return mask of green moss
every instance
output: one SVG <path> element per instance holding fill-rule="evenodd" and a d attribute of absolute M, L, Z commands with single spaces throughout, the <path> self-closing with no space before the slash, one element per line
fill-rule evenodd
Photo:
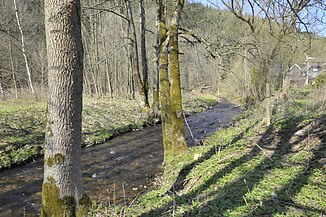
<path fill-rule="evenodd" d="M 63 216 L 67 217 L 72 216 L 76 216 L 75 209 L 76 211 L 76 202 L 74 198 L 72 197 L 66 196 L 62 198 L 60 198 L 60 191 L 58 187 L 56 186 L 55 181 L 53 177 L 47 177 L 47 182 L 43 183 L 42 188 L 42 200 L 41 217 L 56 217 Z"/>
<path fill-rule="evenodd" d="M 47 177 L 48 182 L 43 183 L 42 188 L 42 200 L 41 217 L 55 217 L 59 216 L 70 217 L 82 217 L 87 216 L 89 207 L 91 206 L 91 201 L 89 197 L 85 194 L 78 202 L 78 207 L 74 197 L 69 196 L 65 196 L 62 198 L 60 198 L 60 189 L 56 186 L 55 181 L 53 177 Z"/>
<path fill-rule="evenodd" d="M 46 164 L 50 167 L 53 167 L 55 165 L 62 165 L 64 162 L 65 156 L 60 153 L 58 153 L 53 156 L 55 157 L 50 157 L 46 160 Z"/>

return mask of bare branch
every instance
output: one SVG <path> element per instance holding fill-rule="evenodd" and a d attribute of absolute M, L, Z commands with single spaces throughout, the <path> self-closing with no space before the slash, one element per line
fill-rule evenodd
<path fill-rule="evenodd" d="M 104 11 L 112 13 L 122 18 L 127 21 L 129 21 L 128 18 L 121 14 L 111 9 L 100 8 L 90 7 L 82 7 L 82 9 L 96 10 L 99 11 L 103 12 Z"/>

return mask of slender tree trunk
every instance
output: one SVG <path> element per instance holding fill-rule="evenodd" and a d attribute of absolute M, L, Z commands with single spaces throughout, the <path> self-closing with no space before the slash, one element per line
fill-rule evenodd
<path fill-rule="evenodd" d="M 13 81 L 15 93 L 15 98 L 18 99 L 18 91 L 17 86 L 16 75 L 15 70 L 13 57 L 12 52 L 12 42 L 10 37 L 9 40 L 8 47 L 10 60 L 11 64 L 11 68 Z"/>
<path fill-rule="evenodd" d="M 269 81 L 267 79 L 266 86 L 266 109 L 265 107 L 266 113 L 265 113 L 266 115 L 266 125 L 269 126 L 271 122 L 271 90 Z"/>
<path fill-rule="evenodd" d="M 155 27 L 156 25 L 155 32 L 155 40 L 154 53 L 155 57 L 154 61 L 153 80 L 153 85 L 152 83 L 153 91 L 153 98 L 152 111 L 154 116 L 157 116 L 159 112 L 159 104 L 160 106 L 159 99 L 159 68 L 160 48 L 160 38 L 159 34 L 160 26 L 160 7 L 158 6 L 156 10 L 156 16 Z"/>
<path fill-rule="evenodd" d="M 143 82 L 142 83 L 139 67 L 138 49 L 136 31 L 132 13 L 131 3 L 130 0 L 125 0 L 128 22 L 128 27 L 130 35 L 129 39 L 132 47 L 131 54 L 133 70 L 134 78 L 135 82 L 140 98 L 140 106 L 143 108 L 149 108 L 148 99 L 148 95 L 146 98 Z"/>
<path fill-rule="evenodd" d="M 83 48 L 81 35 L 80 12 L 80 1 L 50 0 L 45 0 L 45 22 L 48 62 L 48 122 L 46 132 L 46 140 L 44 148 L 44 178 L 42 188 L 42 203 L 41 216 L 87 216 L 87 208 L 90 204 L 89 198 L 85 195 L 81 178 L 81 165 L 80 161 L 81 155 L 82 99 L 83 83 Z"/>
<path fill-rule="evenodd" d="M 173 132 L 172 137 L 173 154 L 179 154 L 184 153 L 188 149 L 185 138 L 185 132 L 184 117 L 183 113 L 181 92 L 180 71 L 179 55 L 178 40 L 178 31 L 180 19 L 180 15 L 182 11 L 184 4 L 184 0 L 175 0 L 174 10 L 171 19 L 168 34 L 169 39 L 170 37 L 169 50 L 169 65 L 171 80 L 171 120 Z"/>
<path fill-rule="evenodd" d="M 16 0 L 13 0 L 14 4 L 14 8 L 15 12 L 16 20 L 21 36 L 22 51 L 25 63 L 28 79 L 28 86 L 30 89 L 33 95 L 35 94 L 34 88 L 32 82 L 31 73 L 28 61 L 27 54 L 26 56 L 25 41 L 24 36 L 20 22 L 20 20 L 17 7 Z"/>
<path fill-rule="evenodd" d="M 4 95 L 4 91 L 2 85 L 2 79 L 0 75 L 0 91 L 1 99 L 5 98 L 3 97 Z"/>
<path fill-rule="evenodd" d="M 149 88 L 148 81 L 148 64 L 147 60 L 146 43 L 146 29 L 145 25 L 146 25 L 144 0 L 139 0 L 140 20 L 140 39 L 141 55 L 141 60 L 143 79 L 143 85 L 145 101 L 146 106 L 149 107 L 148 92 Z"/>

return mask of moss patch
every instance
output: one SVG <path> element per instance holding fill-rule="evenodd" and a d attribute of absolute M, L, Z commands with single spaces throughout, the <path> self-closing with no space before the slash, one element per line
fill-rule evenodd
<path fill-rule="evenodd" d="M 49 157 L 46 161 L 46 164 L 50 167 L 54 166 L 55 165 L 62 165 L 64 162 L 65 156 L 60 153 L 55 154 L 53 157 Z"/>
<path fill-rule="evenodd" d="M 55 181 L 52 177 L 48 177 L 48 181 L 42 184 L 42 200 L 41 217 L 55 217 L 59 216 L 72 217 L 76 216 L 76 202 L 74 198 L 66 196 L 62 198 L 60 198 L 60 193 L 59 189 L 56 185 Z"/>
<path fill-rule="evenodd" d="M 74 197 L 66 196 L 60 199 L 60 192 L 58 187 L 56 186 L 55 181 L 52 177 L 48 177 L 48 182 L 43 183 L 42 188 L 42 200 L 41 217 L 86 217 L 88 213 L 89 208 L 91 205 L 91 200 L 86 194 L 79 200 L 77 205 L 76 201 Z"/>

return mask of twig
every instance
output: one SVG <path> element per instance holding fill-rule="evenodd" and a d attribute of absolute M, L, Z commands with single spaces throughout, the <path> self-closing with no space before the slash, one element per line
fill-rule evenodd
<path fill-rule="evenodd" d="M 266 155 L 267 155 L 264 149 L 256 143 L 255 145 Z"/>
<path fill-rule="evenodd" d="M 131 202 L 128 207 L 130 208 L 133 204 L 143 192 L 144 191 L 140 192 L 134 197 L 134 198 Z"/>
<path fill-rule="evenodd" d="M 187 120 L 185 115 L 183 112 L 184 119 L 187 127 L 194 142 L 196 143 L 197 141 L 192 132 Z"/>

